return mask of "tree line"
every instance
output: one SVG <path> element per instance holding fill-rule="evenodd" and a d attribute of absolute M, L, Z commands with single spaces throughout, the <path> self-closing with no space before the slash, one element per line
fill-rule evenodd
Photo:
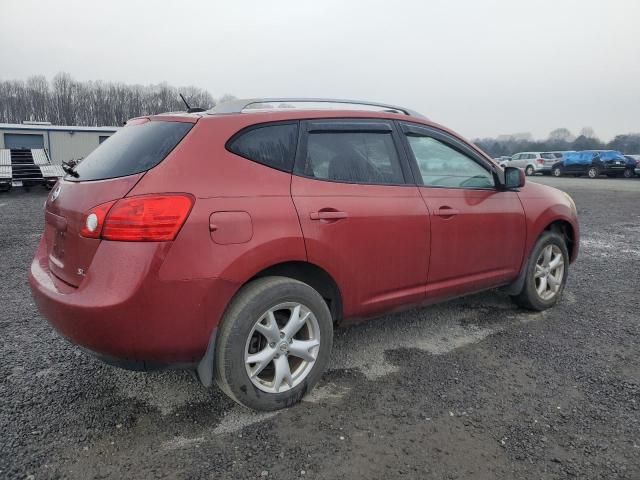
<path fill-rule="evenodd" d="M 570 151 L 593 150 L 616 150 L 626 154 L 640 154 L 640 133 L 633 133 L 617 135 L 610 142 L 603 142 L 596 136 L 592 128 L 584 127 L 576 137 L 567 128 L 559 128 L 552 131 L 545 140 L 535 140 L 530 133 L 524 133 L 508 135 L 502 135 L 495 138 L 483 138 L 475 139 L 474 143 L 491 156 L 495 158 L 501 156 L 510 156 L 518 152 L 533 151 Z"/>
<path fill-rule="evenodd" d="M 119 82 L 77 81 L 67 73 L 58 73 L 50 82 L 42 75 L 30 77 L 26 80 L 0 80 L 0 123 L 21 123 L 25 121 L 41 121 L 59 125 L 100 126 L 119 126 L 129 119 L 134 117 L 173 111 L 185 111 L 185 106 L 178 94 L 183 94 L 191 106 L 210 108 L 216 105 L 216 100 L 208 91 L 192 86 L 176 88 L 165 83 L 154 85 L 132 85 Z M 225 95 L 218 100 L 222 101 L 234 97 L 230 95 Z"/>

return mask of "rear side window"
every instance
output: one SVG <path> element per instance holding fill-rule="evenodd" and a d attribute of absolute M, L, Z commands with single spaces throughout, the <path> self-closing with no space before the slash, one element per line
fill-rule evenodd
<path fill-rule="evenodd" d="M 227 146 L 228 150 L 236 154 L 251 160 L 279 170 L 292 172 L 297 143 L 298 129 L 297 123 L 290 124 L 277 124 L 262 126 L 243 132 L 231 139 Z"/>
<path fill-rule="evenodd" d="M 556 157 L 556 155 L 551 153 L 543 153 L 539 156 L 544 159 L 555 159 Z"/>
<path fill-rule="evenodd" d="M 320 179 L 349 183 L 380 184 L 404 184 L 404 178 L 391 132 L 312 132 L 308 134 L 307 147 L 307 154 L 303 172 L 307 176 Z"/>
<path fill-rule="evenodd" d="M 143 172 L 155 167 L 173 150 L 189 131 L 192 127 L 193 123 L 150 121 L 145 123 L 126 126 L 110 137 L 108 141 L 102 143 L 75 168 L 78 178 L 67 174 L 66 179 L 72 181 L 100 180 L 125 176 Z"/>

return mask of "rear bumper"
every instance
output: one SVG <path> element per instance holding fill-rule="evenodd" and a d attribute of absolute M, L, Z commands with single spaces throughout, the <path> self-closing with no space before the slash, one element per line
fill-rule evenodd
<path fill-rule="evenodd" d="M 175 365 L 194 365 L 204 356 L 209 340 L 237 286 L 221 279 L 159 280 L 158 270 L 169 248 L 170 243 L 132 242 L 102 242 L 83 281 L 77 289 L 57 279 L 49 270 L 45 243 L 41 241 L 29 271 L 29 281 L 35 301 L 41 313 L 60 334 L 109 363 L 133 369 L 146 369 Z"/>

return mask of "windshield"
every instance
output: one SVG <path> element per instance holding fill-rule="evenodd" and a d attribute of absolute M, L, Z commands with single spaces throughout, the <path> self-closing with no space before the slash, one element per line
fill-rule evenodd
<path fill-rule="evenodd" d="M 101 180 L 126 176 L 147 171 L 160 163 L 184 137 L 192 127 L 192 123 L 155 121 L 126 126 L 101 144 L 74 169 L 77 176 L 67 175 L 66 180 L 75 181 Z"/>

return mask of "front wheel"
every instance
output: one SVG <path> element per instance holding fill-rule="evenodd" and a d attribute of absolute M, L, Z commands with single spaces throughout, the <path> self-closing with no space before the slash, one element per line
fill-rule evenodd
<path fill-rule="evenodd" d="M 268 411 L 284 408 L 295 404 L 317 383 L 328 363 L 332 346 L 333 324 L 330 312 L 326 303 L 319 293 L 307 284 L 285 277 L 264 277 L 247 284 L 235 297 L 223 318 L 216 343 L 216 380 L 221 389 L 237 402 L 252 409 Z"/>
<path fill-rule="evenodd" d="M 559 167 L 554 167 L 552 171 L 552 175 L 555 177 L 559 177 L 562 176 L 562 169 Z"/>
<path fill-rule="evenodd" d="M 525 281 L 521 292 L 511 298 L 517 305 L 531 310 L 540 311 L 550 308 L 558 302 L 563 292 L 567 280 L 569 259 L 568 251 L 564 237 L 557 233 L 547 231 L 541 236 L 532 251 L 526 266 Z"/>
<path fill-rule="evenodd" d="M 593 179 L 597 178 L 600 174 L 598 167 L 593 166 L 589 168 L 587 172 L 588 177 Z"/>
<path fill-rule="evenodd" d="M 527 166 L 525 170 L 525 174 L 528 176 L 532 176 L 534 174 L 535 170 L 533 166 Z"/>
<path fill-rule="evenodd" d="M 623 174 L 624 178 L 632 178 L 634 175 L 634 171 L 631 169 L 625 169 L 624 173 Z"/>

